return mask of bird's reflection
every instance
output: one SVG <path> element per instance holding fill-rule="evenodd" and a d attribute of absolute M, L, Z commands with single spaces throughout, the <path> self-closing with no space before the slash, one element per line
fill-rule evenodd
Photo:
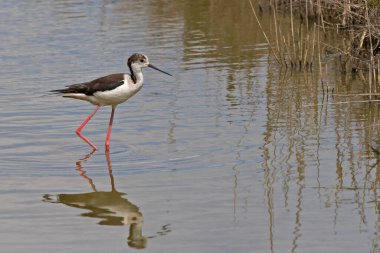
<path fill-rule="evenodd" d="M 74 194 L 59 194 L 55 197 L 48 194 L 44 196 L 44 201 L 55 203 L 61 203 L 73 207 L 88 210 L 88 212 L 82 213 L 81 216 L 88 217 L 97 218 L 101 220 L 98 224 L 103 225 L 129 225 L 128 245 L 131 247 L 140 249 L 146 247 L 147 241 L 147 237 L 142 235 L 142 229 L 143 217 L 137 206 L 132 203 L 125 197 L 126 193 L 118 192 L 115 187 L 112 171 L 109 151 L 106 151 L 106 157 L 111 185 L 111 191 L 98 191 L 91 178 L 87 176 L 83 168 L 82 163 L 88 160 L 93 155 L 94 151 L 76 162 L 76 169 L 82 177 L 86 179 L 92 188 L 93 192 L 80 193 Z"/>

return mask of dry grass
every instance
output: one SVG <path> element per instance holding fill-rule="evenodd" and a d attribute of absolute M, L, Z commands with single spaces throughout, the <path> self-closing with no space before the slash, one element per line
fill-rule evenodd
<path fill-rule="evenodd" d="M 307 70 L 311 70 L 315 65 L 312 61 L 318 61 L 319 68 L 321 72 L 321 78 L 323 78 L 323 59 L 327 52 L 338 60 L 342 73 L 350 72 L 355 73 L 361 72 L 361 76 L 365 77 L 370 94 L 375 94 L 379 90 L 380 76 L 380 24 L 380 0 L 271 0 L 269 1 L 261 1 L 260 10 L 269 10 L 273 15 L 276 31 L 273 39 L 266 36 L 269 44 L 273 45 L 272 52 L 279 63 L 287 68 Z M 280 13 L 290 13 L 290 27 L 286 35 L 278 24 L 277 18 Z M 340 38 L 337 42 L 332 44 L 323 42 L 321 37 L 332 36 Z M 258 18 L 250 0 L 249 0 L 254 14 Z M 281 42 L 284 46 L 282 47 L 278 46 Z"/>

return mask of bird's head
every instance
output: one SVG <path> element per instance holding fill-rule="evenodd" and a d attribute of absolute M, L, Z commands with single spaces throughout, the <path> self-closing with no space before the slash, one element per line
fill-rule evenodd
<path fill-rule="evenodd" d="M 135 53 L 129 57 L 128 62 L 127 64 L 131 71 L 135 72 L 136 71 L 141 71 L 141 68 L 145 67 L 149 67 L 168 75 L 172 76 L 172 75 L 162 70 L 161 70 L 149 63 L 149 60 L 147 56 L 143 54 L 137 53 Z"/>

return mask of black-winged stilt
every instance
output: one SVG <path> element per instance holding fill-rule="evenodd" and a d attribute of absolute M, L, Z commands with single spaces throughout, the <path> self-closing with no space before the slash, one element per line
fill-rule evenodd
<path fill-rule="evenodd" d="M 115 109 L 117 105 L 124 102 L 137 93 L 143 87 L 143 80 L 142 67 L 149 67 L 171 76 L 171 74 L 161 70 L 149 63 L 148 57 L 142 54 L 135 53 L 129 57 L 127 64 L 130 70 L 130 74 L 120 73 L 109 75 L 87 82 L 69 85 L 64 89 L 52 90 L 51 92 L 59 93 L 63 94 L 63 97 L 73 98 L 87 101 L 97 106 L 94 110 L 83 122 L 76 130 L 76 134 L 92 147 L 95 151 L 97 147 L 91 143 L 89 139 L 82 135 L 81 131 L 99 109 L 102 106 L 112 106 L 112 110 L 110 118 L 109 125 L 105 145 L 106 150 L 109 150 L 110 137 L 114 115 Z"/>

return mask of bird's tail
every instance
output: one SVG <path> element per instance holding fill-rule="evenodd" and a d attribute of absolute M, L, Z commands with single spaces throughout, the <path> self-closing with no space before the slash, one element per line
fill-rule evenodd
<path fill-rule="evenodd" d="M 49 92 L 57 94 L 76 93 L 81 93 L 86 94 L 88 91 L 87 83 L 77 83 L 79 84 L 74 84 L 67 86 L 65 87 L 67 88 L 52 90 Z"/>

